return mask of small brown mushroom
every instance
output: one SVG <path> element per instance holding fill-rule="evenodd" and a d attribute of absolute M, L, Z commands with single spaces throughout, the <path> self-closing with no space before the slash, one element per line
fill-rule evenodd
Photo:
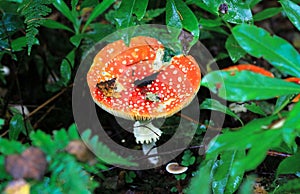
<path fill-rule="evenodd" d="M 172 174 L 180 174 L 185 172 L 189 169 L 187 168 L 189 167 L 181 166 L 177 163 L 175 162 L 171 162 L 173 163 L 169 163 L 166 167 L 166 171 Z"/>

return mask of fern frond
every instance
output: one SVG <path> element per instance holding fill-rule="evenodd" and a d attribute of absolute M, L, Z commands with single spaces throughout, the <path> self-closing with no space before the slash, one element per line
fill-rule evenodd
<path fill-rule="evenodd" d="M 51 11 L 51 10 L 47 5 L 51 4 L 55 0 L 24 0 L 20 6 L 18 10 L 21 11 L 21 15 L 25 17 L 24 23 L 26 24 L 26 37 L 28 49 L 28 55 L 30 55 L 31 49 L 33 45 L 35 42 L 35 36 L 39 33 L 38 28 L 43 22 L 43 17 L 48 15 Z"/>

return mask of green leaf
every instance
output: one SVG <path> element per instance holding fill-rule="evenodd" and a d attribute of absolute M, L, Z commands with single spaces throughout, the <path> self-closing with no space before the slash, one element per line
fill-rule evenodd
<path fill-rule="evenodd" d="M 15 51 L 19 51 L 23 50 L 23 47 L 26 47 L 27 44 L 26 39 L 28 38 L 24 37 L 21 37 L 14 39 L 11 44 L 11 46 L 14 52 Z M 33 39 L 34 41 L 32 45 L 39 45 L 39 43 L 38 39 L 34 37 Z"/>
<path fill-rule="evenodd" d="M 21 132 L 25 134 L 27 133 L 26 128 L 27 126 L 27 129 L 28 131 L 32 129 L 31 125 L 30 125 L 29 121 L 24 122 L 22 114 L 18 113 L 11 118 L 9 125 L 9 139 L 14 140 L 18 139 L 19 135 Z M 26 127 L 25 128 L 25 123 L 26 125 Z"/>
<path fill-rule="evenodd" d="M 224 2 L 228 4 L 228 13 L 224 14 L 223 14 L 222 18 L 226 21 L 232 23 L 238 24 L 243 23 L 252 23 L 252 14 L 251 9 L 250 9 L 248 4 L 240 2 L 239 0 L 238 2 L 235 0 L 228 0 Z"/>
<path fill-rule="evenodd" d="M 245 157 L 245 151 L 237 150 L 233 151 L 227 151 L 223 153 L 221 153 L 220 158 L 220 159 L 216 161 L 214 166 L 213 169 L 213 178 L 212 185 L 213 193 L 217 194 L 230 193 L 234 193 L 238 188 L 243 179 L 244 172 L 242 171 L 237 174 L 233 175 L 231 175 L 231 168 L 232 168 L 235 161 L 237 161 L 242 158 Z"/>
<path fill-rule="evenodd" d="M 71 141 L 72 140 L 79 139 L 80 138 L 77 128 L 76 124 L 75 123 L 71 125 L 70 125 L 68 129 L 68 135 Z"/>
<path fill-rule="evenodd" d="M 8 155 L 12 154 L 21 153 L 25 150 L 25 146 L 20 143 L 20 142 L 12 140 L 5 139 L 0 137 L 0 153 L 4 155 Z"/>
<path fill-rule="evenodd" d="M 166 22 L 167 26 L 175 27 L 179 29 L 183 28 L 182 27 L 182 24 L 180 16 L 178 13 L 178 11 L 175 4 L 174 0 L 167 0 L 166 9 Z"/>
<path fill-rule="evenodd" d="M 41 149 L 48 155 L 54 157 L 56 153 L 57 147 L 56 143 L 53 141 L 51 136 L 47 134 L 42 131 L 38 130 L 39 131 L 32 132 L 30 135 L 30 139 L 32 140 L 32 144 L 35 146 L 39 147 Z"/>
<path fill-rule="evenodd" d="M 287 117 L 285 122 L 284 123 L 284 127 L 293 129 L 297 129 L 299 133 L 300 131 L 300 121 L 299 123 L 300 115 L 300 102 L 298 102 L 289 113 Z"/>
<path fill-rule="evenodd" d="M 53 131 L 53 138 L 55 143 L 57 147 L 57 149 L 63 150 L 61 149 L 63 149 L 68 145 L 69 141 L 68 135 L 65 129 L 59 129 L 61 130 L 57 130 Z"/>
<path fill-rule="evenodd" d="M 245 106 L 248 110 L 252 112 L 263 116 L 267 116 L 267 115 L 262 108 L 255 103 L 253 102 L 250 103 L 252 104 L 245 104 Z"/>
<path fill-rule="evenodd" d="M 286 183 L 276 188 L 277 189 L 272 192 L 275 194 L 282 194 L 284 193 L 289 194 L 289 193 L 293 194 L 300 193 L 300 178 L 296 179 L 294 179 L 290 180 Z"/>
<path fill-rule="evenodd" d="M 252 100 L 260 100 L 273 98 L 279 96 L 291 94 L 300 93 L 300 86 L 294 83 L 292 83 L 276 78 L 272 78 L 259 74 L 250 71 L 246 71 L 236 72 L 233 75 L 231 72 L 223 71 L 215 71 L 206 75 L 203 79 L 201 83 L 204 86 L 210 89 L 213 93 L 217 93 L 221 97 L 227 100 L 241 102 Z"/>
<path fill-rule="evenodd" d="M 133 14 L 134 6 L 136 2 L 136 0 L 129 0 L 125 1 L 122 1 L 120 6 L 116 13 L 114 14 L 115 18 L 114 18 L 117 23 L 117 28 L 125 28 L 129 27 L 133 25 Z"/>
<path fill-rule="evenodd" d="M 211 170 L 213 165 L 213 161 L 215 160 L 206 160 L 202 162 L 196 175 L 192 178 L 189 188 L 187 189 L 187 193 L 190 194 L 194 194 L 198 193 L 205 194 L 211 194 Z"/>
<path fill-rule="evenodd" d="M 276 172 L 276 176 L 278 177 L 278 175 L 283 174 L 294 174 L 298 172 L 300 172 L 300 152 L 299 152 L 289 157 L 284 159 L 279 165 Z"/>
<path fill-rule="evenodd" d="M 241 47 L 235 39 L 233 35 L 230 35 L 227 39 L 225 44 L 225 48 L 226 48 L 232 61 L 235 63 L 246 54 L 246 51 L 241 48 Z"/>
<path fill-rule="evenodd" d="M 77 6 L 79 0 L 72 0 L 71 3 L 72 11 L 75 11 L 76 10 L 76 6 Z"/>
<path fill-rule="evenodd" d="M 232 32 L 235 38 L 242 48 L 250 54 L 258 58 L 263 57 L 278 69 L 283 72 L 293 76 L 300 77 L 300 67 L 299 63 L 300 59 L 300 56 L 296 49 L 289 43 L 285 40 L 279 37 L 275 36 L 271 36 L 268 32 L 263 29 L 258 27 L 245 24 L 241 24 L 233 28 Z"/>
<path fill-rule="evenodd" d="M 143 19 L 144 15 L 145 15 L 148 4 L 148 1 L 150 0 L 140 0 L 136 1 L 136 2 L 134 6 L 134 10 L 133 11 L 139 21 Z"/>
<path fill-rule="evenodd" d="M 253 16 L 254 21 L 259 21 L 267 19 L 272 17 L 278 14 L 282 11 L 282 8 L 278 7 L 271 7 L 273 8 L 269 8 L 265 9 L 262 11 L 258 13 Z"/>
<path fill-rule="evenodd" d="M 105 0 L 103 1 L 94 8 L 94 9 L 87 20 L 82 30 L 82 32 L 84 32 L 90 23 L 105 11 L 116 1 L 114 0 Z"/>
<path fill-rule="evenodd" d="M 60 72 L 62 81 L 64 85 L 64 86 L 68 86 L 67 85 L 69 82 L 70 81 L 72 72 L 71 69 L 74 65 L 75 59 L 75 49 L 73 49 L 66 57 L 66 59 L 63 59 L 63 60 L 60 67 Z"/>
<path fill-rule="evenodd" d="M 210 19 L 200 18 L 199 23 L 201 26 L 206 27 L 218 27 L 223 25 L 223 23 L 221 19 L 221 18 L 214 19 Z"/>
<path fill-rule="evenodd" d="M 291 102 L 291 100 L 296 96 L 292 94 L 290 95 L 286 95 L 278 97 L 274 108 L 273 115 L 274 115 L 280 112 L 287 104 Z"/>
<path fill-rule="evenodd" d="M 109 164 L 115 164 L 127 166 L 136 166 L 137 164 L 130 161 L 130 159 L 124 158 L 123 158 L 110 150 L 108 147 L 101 142 L 98 141 L 98 136 L 96 135 L 91 138 L 91 130 L 85 130 L 81 135 L 82 140 L 87 144 L 89 145 L 89 146 L 96 155 L 97 156 L 104 161 Z"/>
<path fill-rule="evenodd" d="M 5 120 L 1 118 L 0 119 L 0 129 L 2 129 L 2 127 L 5 123 Z"/>
<path fill-rule="evenodd" d="M 212 99 L 208 99 L 210 98 L 206 99 L 205 100 L 200 106 L 200 109 L 206 109 L 210 110 L 219 111 L 231 116 L 238 120 L 239 120 L 239 121 L 243 126 L 243 123 L 241 119 L 233 112 L 227 107 L 219 102 L 219 101 Z"/>
<path fill-rule="evenodd" d="M 248 194 L 253 192 L 253 189 L 255 182 L 256 177 L 255 177 L 252 175 L 248 176 L 247 176 L 245 180 L 243 182 L 239 190 L 238 194 Z"/>
<path fill-rule="evenodd" d="M 158 9 L 147 10 L 145 15 L 144 18 L 146 20 L 148 20 L 156 17 L 160 15 L 165 12 L 166 9 L 164 8 L 156 8 Z"/>
<path fill-rule="evenodd" d="M 43 22 L 42 26 L 53 29 L 59 29 L 66 30 L 73 33 L 75 32 L 70 28 L 67 26 L 66 26 L 63 24 L 51 19 L 45 19 Z"/>
<path fill-rule="evenodd" d="M 288 0 L 282 0 L 278 2 L 280 2 L 283 8 L 289 19 L 298 30 L 300 30 L 300 16 L 299 18 L 300 12 L 300 6 L 293 2 Z"/>
<path fill-rule="evenodd" d="M 74 24 L 75 23 L 75 19 L 76 19 L 73 15 L 71 11 L 64 1 L 60 0 L 55 0 L 53 4 L 55 8 L 59 11 L 70 21 Z"/>
<path fill-rule="evenodd" d="M 172 0 L 168 0 L 167 2 L 166 9 L 166 22 L 168 26 L 175 27 L 181 29 L 181 27 L 191 32 L 191 33 L 194 37 L 194 41 L 198 39 L 200 34 L 199 25 L 198 20 L 194 14 L 186 4 L 181 0 L 175 0 L 177 1 Z"/>

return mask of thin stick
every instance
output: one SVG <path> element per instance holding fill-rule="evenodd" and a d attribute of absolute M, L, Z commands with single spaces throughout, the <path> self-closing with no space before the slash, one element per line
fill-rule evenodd
<path fill-rule="evenodd" d="M 28 119 L 30 117 L 46 106 L 53 101 L 62 95 L 68 88 L 73 86 L 73 84 L 70 84 L 69 86 L 63 89 L 58 93 L 46 101 L 31 112 L 30 112 L 26 118 Z"/>

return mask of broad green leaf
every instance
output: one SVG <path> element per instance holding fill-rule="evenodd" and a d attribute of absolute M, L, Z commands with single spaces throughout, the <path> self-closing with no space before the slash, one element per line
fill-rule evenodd
<path fill-rule="evenodd" d="M 278 14 L 282 11 L 282 8 L 278 7 L 272 7 L 274 8 L 269 8 L 265 9 L 262 11 L 258 13 L 253 16 L 254 21 L 259 21 L 267 19 L 272 17 Z"/>
<path fill-rule="evenodd" d="M 189 4 L 193 4 L 206 11 L 212 13 L 210 14 L 218 15 L 218 9 L 216 9 L 216 7 L 209 5 L 208 6 L 206 1 L 205 4 L 203 0 L 203 2 L 198 0 L 187 0 L 186 3 Z M 213 2 L 217 3 L 216 1 Z M 221 2 L 219 1 L 218 1 L 219 3 Z"/>
<path fill-rule="evenodd" d="M 297 29 L 300 30 L 300 6 L 293 2 L 289 0 L 281 0 L 280 2 L 285 12 L 290 20 Z"/>
<path fill-rule="evenodd" d="M 263 116 L 267 116 L 267 115 L 262 108 L 255 103 L 253 102 L 250 103 L 252 104 L 245 104 L 245 106 L 248 110 L 252 112 Z"/>
<path fill-rule="evenodd" d="M 218 27 L 223 25 L 223 23 L 221 19 L 221 18 L 214 19 L 210 19 L 200 18 L 199 23 L 201 26 L 206 27 Z"/>
<path fill-rule="evenodd" d="M 227 107 L 219 102 L 219 101 L 213 99 L 207 98 L 209 99 L 205 99 L 205 101 L 201 103 L 200 108 L 201 109 L 206 109 L 210 110 L 219 111 L 231 116 L 238 120 L 239 120 L 239 121 L 243 126 L 243 123 L 241 119 L 233 112 Z"/>
<path fill-rule="evenodd" d="M 59 11 L 70 21 L 74 24 L 75 23 L 75 19 L 76 19 L 73 15 L 73 14 L 67 5 L 63 0 L 55 0 L 53 4 L 55 8 Z"/>
<path fill-rule="evenodd" d="M 267 77 L 266 76 L 249 71 L 234 72 L 236 73 L 232 74 L 231 72 L 223 71 L 215 71 L 206 75 L 203 79 L 201 83 L 204 86 L 208 88 L 213 92 L 218 94 L 221 97 L 227 100 L 241 102 L 252 100 L 260 100 L 273 98 L 279 96 L 291 94 L 300 93 L 300 86 L 294 83 L 291 83 L 280 79 Z"/>
<path fill-rule="evenodd" d="M 297 179 L 293 179 L 288 181 L 282 185 L 281 185 L 274 190 L 273 193 L 274 194 L 295 194 L 300 193 L 300 178 L 295 178 Z"/>
<path fill-rule="evenodd" d="M 252 175 L 248 176 L 247 176 L 243 182 L 239 190 L 238 194 L 248 194 L 253 192 L 253 185 L 254 187 L 256 177 L 255 177 Z"/>
<path fill-rule="evenodd" d="M 32 128 L 28 120 L 24 122 L 22 114 L 18 113 L 11 118 L 9 125 L 9 138 L 10 140 L 14 140 L 18 139 L 19 135 L 21 132 L 25 134 L 26 134 L 27 130 L 29 130 L 28 131 L 32 130 Z M 26 123 L 26 127 L 25 126 Z M 27 127 L 27 129 L 25 128 Z"/>
<path fill-rule="evenodd" d="M 216 161 L 214 166 L 213 169 L 213 178 L 212 185 L 213 193 L 217 194 L 230 193 L 234 193 L 238 188 L 238 187 L 243 179 L 244 172 L 242 171 L 232 176 L 230 172 L 234 162 L 237 161 L 242 158 L 245 157 L 245 151 L 241 150 L 236 150 L 232 151 L 227 151 L 220 154 L 220 159 Z"/>
<path fill-rule="evenodd" d="M 156 17 L 160 15 L 165 12 L 166 9 L 164 8 L 156 8 L 158 9 L 147 10 L 145 15 L 144 18 L 144 19 L 148 19 L 152 18 L 151 19 Z"/>
<path fill-rule="evenodd" d="M 300 117 L 300 102 L 298 102 L 289 113 L 287 117 L 285 122 L 284 123 L 284 127 L 288 128 L 297 129 L 299 133 L 300 131 L 300 121 L 299 123 Z"/>
<path fill-rule="evenodd" d="M 211 194 L 211 171 L 213 164 L 214 160 L 206 160 L 202 162 L 197 173 L 192 179 L 188 189 L 187 188 L 187 193 L 190 194 L 194 194 L 198 193 L 205 194 Z"/>
<path fill-rule="evenodd" d="M 168 26 L 174 27 L 181 28 L 180 26 L 185 29 L 191 32 L 191 33 L 194 37 L 194 41 L 198 39 L 200 33 L 198 20 L 194 14 L 186 4 L 181 0 L 175 0 L 177 1 L 172 0 L 168 0 L 167 3 L 166 12 L 166 22 Z"/>
<path fill-rule="evenodd" d="M 278 119 L 277 115 L 254 120 L 250 122 L 243 127 L 238 130 L 234 131 L 228 131 L 225 133 L 220 135 L 210 143 L 207 152 L 207 159 L 214 158 L 220 153 L 226 150 L 231 150 L 248 149 L 254 146 L 262 144 L 259 140 L 263 139 L 265 141 L 269 141 L 270 136 L 273 140 L 273 136 L 278 138 L 280 135 L 280 130 L 266 130 L 265 128 L 269 126 L 274 120 Z M 276 141 L 273 143 L 277 145 Z"/>
<path fill-rule="evenodd" d="M 22 48 L 27 46 L 26 37 L 24 36 L 22 37 L 17 38 L 12 41 L 11 46 L 14 52 L 15 51 L 20 51 L 24 49 Z M 35 40 L 33 44 L 34 45 L 39 45 L 39 43 L 38 39 L 34 37 L 34 41 Z"/>
<path fill-rule="evenodd" d="M 261 1 L 263 0 L 246 0 L 245 3 L 249 4 L 250 8 L 252 8 L 256 5 Z"/>
<path fill-rule="evenodd" d="M 242 49 L 235 39 L 233 35 L 230 35 L 227 39 L 225 44 L 225 48 L 226 48 L 232 61 L 235 63 L 246 54 L 246 51 Z"/>
<path fill-rule="evenodd" d="M 223 15 L 222 17 L 225 21 L 236 24 L 245 23 L 251 23 L 253 19 L 251 9 L 250 9 L 248 4 L 238 1 L 240 2 L 238 2 L 234 0 L 226 0 L 228 1 L 224 1 L 228 4 L 228 13 L 224 14 Z"/>
<path fill-rule="evenodd" d="M 87 20 L 82 30 L 82 32 L 84 32 L 90 23 L 105 11 L 116 1 L 114 0 L 105 0 L 103 1 L 94 8 L 94 9 Z"/>
<path fill-rule="evenodd" d="M 148 4 L 148 1 L 150 0 L 140 0 L 136 1 L 136 2 L 134 6 L 134 10 L 133 11 L 139 21 L 143 19 L 144 15 L 145 15 Z"/>
<path fill-rule="evenodd" d="M 268 32 L 261 28 L 254 26 L 245 24 L 241 24 L 233 28 L 232 32 L 235 38 L 242 48 L 250 54 L 258 58 L 263 57 L 278 69 L 283 72 L 296 77 L 300 77 L 300 66 L 299 62 L 300 60 L 300 56 L 296 49 L 289 43 L 285 40 L 277 36 L 271 36 Z"/>
<path fill-rule="evenodd" d="M 174 0 L 167 0 L 166 9 L 166 24 L 169 26 L 181 29 L 182 28 L 182 24 L 180 16 L 178 13 L 178 11 L 175 4 Z"/>
<path fill-rule="evenodd" d="M 123 158 L 110 150 L 106 145 L 99 141 L 98 140 L 98 136 L 94 135 L 96 136 L 91 137 L 91 130 L 85 130 L 81 135 L 82 140 L 87 144 L 89 145 L 89 146 L 96 155 L 101 159 L 105 161 L 106 163 L 111 164 L 115 164 L 127 166 L 136 166 L 137 164 L 130 161 L 130 159 L 124 158 Z"/>
<path fill-rule="evenodd" d="M 279 165 L 276 172 L 276 176 L 280 175 L 281 174 L 294 174 L 298 172 L 300 172 L 300 152 L 299 152 L 294 155 L 283 160 Z"/>
<path fill-rule="evenodd" d="M 114 19 L 117 23 L 117 27 L 120 28 L 125 28 L 129 27 L 133 25 L 133 14 L 134 6 L 136 2 L 136 0 L 129 0 L 125 1 L 122 1 L 120 6 L 118 10 L 117 11 L 114 16 L 116 17 Z"/>
<path fill-rule="evenodd" d="M 42 26 L 53 29 L 59 29 L 66 30 L 70 32 L 74 32 L 73 33 L 75 32 L 70 28 L 67 26 L 66 26 L 63 24 L 51 19 L 45 19 L 42 24 Z"/>

